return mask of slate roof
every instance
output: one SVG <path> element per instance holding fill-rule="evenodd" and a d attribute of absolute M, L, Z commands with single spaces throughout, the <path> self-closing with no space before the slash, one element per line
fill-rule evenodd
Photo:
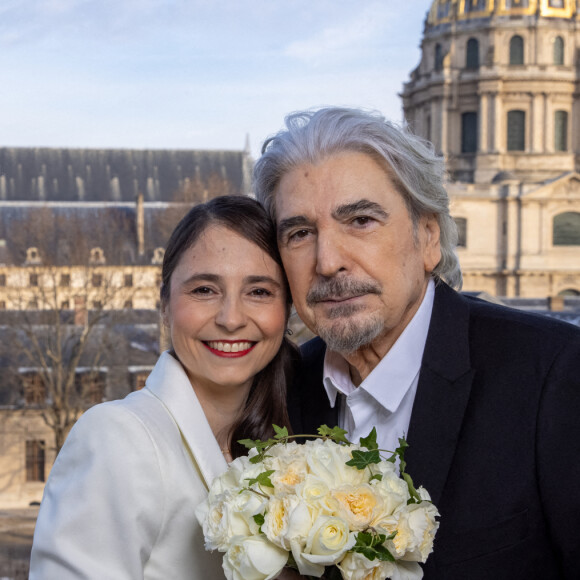
<path fill-rule="evenodd" d="M 47 148 L 0 148 L 0 265 L 25 265 L 27 248 L 38 248 L 43 264 L 60 265 L 88 264 L 91 248 L 103 249 L 107 265 L 128 265 L 151 264 L 155 249 L 165 247 L 167 239 L 177 222 L 194 203 L 219 195 L 247 195 L 250 190 L 252 160 L 248 151 L 133 150 L 51 149 Z M 138 219 L 138 195 L 143 201 L 143 247 L 140 253 L 137 227 Z"/>
<path fill-rule="evenodd" d="M 138 193 L 142 193 L 146 201 L 174 201 L 178 192 L 190 182 L 196 180 L 208 187 L 212 180 L 221 179 L 228 183 L 231 194 L 248 194 L 250 186 L 252 161 L 248 151 L 165 150 L 80 149 L 25 148 L 0 148 L 0 201 L 95 201 L 132 202 Z"/>

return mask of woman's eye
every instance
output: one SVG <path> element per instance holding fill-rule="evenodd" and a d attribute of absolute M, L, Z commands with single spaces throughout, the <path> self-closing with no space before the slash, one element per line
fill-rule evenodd
<path fill-rule="evenodd" d="M 208 295 L 213 293 L 212 289 L 208 287 L 202 286 L 203 287 L 198 287 L 193 290 L 192 292 L 193 294 L 202 295 Z"/>

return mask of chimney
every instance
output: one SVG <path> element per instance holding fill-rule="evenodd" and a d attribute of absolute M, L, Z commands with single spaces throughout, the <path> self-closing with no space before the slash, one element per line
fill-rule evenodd
<path fill-rule="evenodd" d="M 144 255 L 145 251 L 144 244 L 145 244 L 144 221 L 144 205 L 143 194 L 139 193 L 137 196 L 136 205 L 136 224 L 137 236 L 138 254 L 140 257 Z"/>

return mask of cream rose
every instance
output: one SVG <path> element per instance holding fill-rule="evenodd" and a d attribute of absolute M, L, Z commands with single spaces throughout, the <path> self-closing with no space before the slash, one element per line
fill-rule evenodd
<path fill-rule="evenodd" d="M 440 524 L 435 519 L 439 514 L 436 507 L 432 503 L 424 501 L 418 504 L 411 504 L 397 512 L 390 519 L 386 519 L 384 528 L 389 534 L 396 530 L 397 534 L 392 540 L 387 543 L 394 556 L 408 561 L 425 562 L 433 547 L 434 536 Z"/>
<path fill-rule="evenodd" d="M 223 559 L 223 567 L 227 580 L 271 580 L 279 574 L 287 563 L 288 552 L 270 543 L 262 536 L 238 537 L 231 544 Z"/>
<path fill-rule="evenodd" d="M 331 491 L 331 495 L 337 502 L 337 515 L 345 519 L 349 525 L 351 530 L 357 531 L 361 531 L 369 527 L 371 523 L 375 518 L 382 506 L 382 501 L 379 494 L 375 493 L 373 487 L 367 484 L 356 486 L 342 486 L 337 489 Z"/>
<path fill-rule="evenodd" d="M 306 450 L 306 455 L 309 472 L 323 481 L 331 488 L 344 484 L 359 485 L 368 479 L 368 473 L 346 465 L 346 462 L 352 459 L 351 450 L 358 448 L 355 446 L 350 447 L 338 445 L 331 441 L 324 441 L 318 439 L 305 442 Z"/>
<path fill-rule="evenodd" d="M 278 546 L 287 550 L 291 550 L 291 541 L 297 542 L 301 545 L 305 544 L 308 535 L 312 526 L 313 516 L 310 506 L 299 497 L 292 495 L 293 496 L 272 497 L 270 500 L 264 523 L 262 526 L 262 531 L 271 542 Z"/>
<path fill-rule="evenodd" d="M 423 576 L 423 571 L 417 563 L 413 562 L 383 562 L 377 559 L 372 561 L 367 559 L 364 555 L 357 553 L 349 553 L 338 566 L 341 571 L 344 580 L 383 580 L 388 577 L 391 580 L 420 580 Z"/>

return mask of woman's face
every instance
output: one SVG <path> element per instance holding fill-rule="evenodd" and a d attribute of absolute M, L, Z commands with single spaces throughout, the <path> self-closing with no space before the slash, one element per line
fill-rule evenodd
<path fill-rule="evenodd" d="M 173 347 L 179 360 L 184 367 L 194 387 L 212 390 L 243 386 L 249 388 L 253 377 L 273 359 L 279 349 L 286 327 L 286 296 L 281 268 L 271 257 L 256 245 L 238 234 L 222 226 L 217 225 L 208 227 L 193 246 L 184 252 L 171 276 L 169 298 L 163 309 L 164 322 L 169 327 Z"/>

